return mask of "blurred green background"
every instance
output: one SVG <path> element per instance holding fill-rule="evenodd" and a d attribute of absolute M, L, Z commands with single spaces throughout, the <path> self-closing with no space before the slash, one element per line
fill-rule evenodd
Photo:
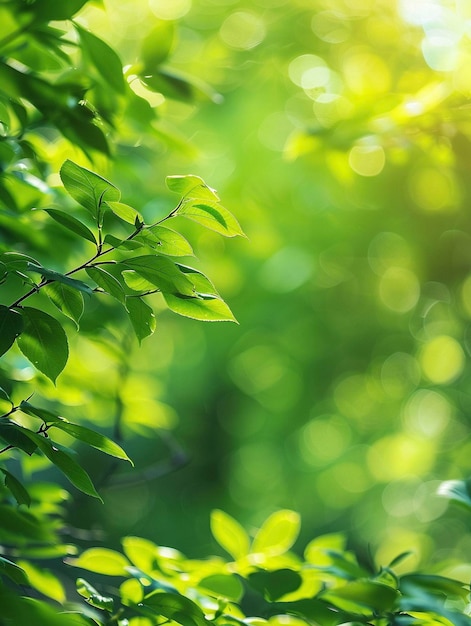
<path fill-rule="evenodd" d="M 202 176 L 242 224 L 248 239 L 227 240 L 181 223 L 195 245 L 200 267 L 209 273 L 241 325 L 201 323 L 172 316 L 161 307 L 156 334 L 139 348 L 132 337 L 122 351 L 81 338 L 56 390 L 45 383 L 43 393 L 69 404 L 69 413 L 111 428 L 117 410 L 125 448 L 136 461 L 135 473 L 90 456 L 106 505 L 79 496 L 69 512 L 70 522 L 81 528 L 105 529 L 111 543 L 123 535 L 140 535 L 195 556 L 214 550 L 209 531 L 209 510 L 221 508 L 251 527 L 281 506 L 302 512 L 304 540 L 320 533 L 345 530 L 351 542 L 384 563 L 406 549 L 415 551 L 403 567 L 439 562 L 448 575 L 469 575 L 471 544 L 468 519 L 435 494 L 441 480 L 467 477 L 471 471 L 470 416 L 471 218 L 470 214 L 471 136 L 471 4 L 466 0 L 432 0 L 393 2 L 386 0 L 104 0 L 105 9 L 90 5 L 76 18 L 118 49 L 132 88 L 155 108 L 160 119 L 128 141 L 125 127 L 118 127 L 114 162 L 94 162 L 94 168 L 121 186 L 124 201 L 148 215 L 164 212 L 173 201 L 163 187 L 167 174 L 192 173 Z M 162 20 L 176 20 L 178 36 L 168 64 L 209 84 L 220 95 L 194 105 L 166 99 L 133 80 L 132 67 L 143 38 Z M 60 140 L 48 148 L 56 173 L 67 156 L 87 166 L 85 157 Z"/>

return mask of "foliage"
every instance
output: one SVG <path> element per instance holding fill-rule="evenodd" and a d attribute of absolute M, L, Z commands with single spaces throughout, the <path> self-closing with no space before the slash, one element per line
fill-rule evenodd
<path fill-rule="evenodd" d="M 452 161 L 468 149 L 468 125 L 462 109 L 467 99 L 446 79 L 435 85 L 429 73 L 416 84 L 396 67 L 396 96 L 389 96 L 390 77 L 380 55 L 388 55 L 391 38 L 385 38 L 377 53 L 347 47 L 338 58 L 325 45 L 363 38 L 375 19 L 390 26 L 396 17 L 388 4 L 335 7 L 319 2 L 322 11 L 312 17 L 312 3 L 259 0 L 271 13 L 232 10 L 223 1 L 197 7 L 201 19 L 182 19 L 182 52 L 178 53 L 175 13 L 186 3 L 153 3 L 164 16 L 145 21 L 141 3 L 131 3 L 137 17 L 126 36 L 97 27 L 101 3 L 73 0 L 63 2 L 11 0 L 0 4 L 0 222 L 2 226 L 0 246 L 0 437 L 3 441 L 0 496 L 0 624 L 178 624 L 182 626 L 287 624 L 464 625 L 470 623 L 467 587 L 450 577 L 420 572 L 403 573 L 404 551 L 383 568 L 347 549 L 342 535 L 316 533 L 301 558 L 291 551 L 300 530 L 299 514 L 283 508 L 270 516 L 252 538 L 230 515 L 216 509 L 210 518 L 213 537 L 232 560 L 216 557 L 199 560 L 120 530 L 121 517 L 140 516 L 138 488 L 186 461 L 183 450 L 170 434 L 172 414 L 147 393 L 157 383 L 153 367 L 166 346 L 133 359 L 130 327 L 139 343 L 154 333 L 157 319 L 172 320 L 165 310 L 200 321 L 236 321 L 231 311 L 203 270 L 186 264 L 195 244 L 234 291 L 244 265 L 255 333 L 238 340 L 226 369 L 224 341 L 213 345 L 216 367 L 196 367 L 175 395 L 176 406 L 184 396 L 196 418 L 193 388 L 213 391 L 221 420 L 229 426 L 232 402 L 220 402 L 238 386 L 245 398 L 273 417 L 294 411 L 301 387 L 299 369 L 312 374 L 311 341 L 328 290 L 335 294 L 329 330 L 322 339 L 322 380 L 335 381 L 333 389 L 317 397 L 310 421 L 272 420 L 279 441 L 293 448 L 301 472 L 321 468 L 315 486 L 332 511 L 348 508 L 341 495 L 364 492 L 364 455 L 334 467 L 336 445 L 347 454 L 354 429 L 367 432 L 369 469 L 374 481 L 408 479 L 411 471 L 421 472 L 426 427 L 412 447 L 412 462 L 404 462 L 410 440 L 377 428 L 372 417 L 382 402 L 392 416 L 403 393 L 425 392 L 435 412 L 443 397 L 436 391 L 419 389 L 418 361 L 430 385 L 450 385 L 464 370 L 463 352 L 441 313 L 426 322 L 424 333 L 409 334 L 409 314 L 424 304 L 426 313 L 446 300 L 436 283 L 419 293 L 419 268 L 408 264 L 401 237 L 384 231 L 380 215 L 350 244 L 360 255 L 322 250 L 314 282 L 308 245 L 329 246 L 329 229 L 347 239 L 356 219 L 345 219 L 337 230 L 302 221 L 312 201 L 354 208 L 365 197 L 372 208 L 379 201 L 374 187 L 360 183 L 386 174 L 393 182 L 402 177 L 402 166 L 420 155 L 419 183 L 409 183 L 413 199 L 424 211 L 441 211 L 459 204 L 461 174 Z M 174 148 L 181 157 L 169 156 L 162 170 L 195 153 L 174 127 L 209 127 L 216 135 L 227 124 L 211 106 L 223 100 L 215 90 L 181 70 L 188 68 L 226 91 L 227 109 L 241 109 L 241 84 L 265 86 L 270 65 L 280 68 L 287 114 L 273 111 L 260 117 L 259 142 L 292 162 L 270 161 L 244 129 L 255 125 L 252 113 L 241 120 L 235 157 L 243 184 L 231 197 L 244 209 L 259 252 L 222 262 L 217 235 L 232 237 L 243 234 L 237 220 L 220 202 L 219 194 L 204 182 L 208 159 L 216 160 L 215 175 L 230 195 L 231 159 L 218 149 L 201 154 L 196 175 L 166 175 L 167 192 L 156 184 L 155 155 Z M 242 440 L 229 491 L 239 503 L 257 492 L 257 518 L 284 498 L 278 457 L 260 436 L 260 420 L 253 408 L 240 410 Z M 364 259 L 379 277 L 380 303 L 402 321 L 385 322 L 401 336 L 401 346 L 379 348 L 381 390 L 361 367 L 378 367 L 369 348 L 380 332 L 363 310 L 352 306 L 352 276 L 367 283 Z M 90 506 L 80 493 L 100 501 L 119 483 L 138 486 L 124 511 L 122 491 L 109 507 L 122 538 L 122 552 L 98 532 L 74 527 L 77 516 Z M 182 341 L 187 354 L 162 361 L 170 379 L 180 362 L 197 363 L 203 330 L 180 331 L 164 321 Z M 194 419 L 193 434 L 205 430 L 202 454 L 213 466 L 224 456 L 213 422 Z M 123 431 L 160 438 L 170 459 L 147 467 L 141 439 L 123 443 Z M 468 482 L 453 479 L 441 485 L 440 494 L 469 506 Z M 464 70 L 439 66 L 426 55 L 431 71 L 456 72 L 455 86 L 467 84 Z M 260 209 L 274 200 L 292 209 L 265 217 Z M 117 463 L 135 460 L 138 477 L 118 473 Z M 305 45 L 307 27 L 323 42 L 315 54 Z M 188 530 L 188 517 L 170 515 L 167 524 Z M 112 459 L 100 473 L 93 449 Z M 188 119 L 196 101 L 202 104 L 200 120 Z M 73 591 L 70 566 L 83 570 Z M 347 309 L 354 323 L 334 325 Z M 64 489 L 53 468 L 78 490 Z M 290 497 L 295 497 L 301 481 L 290 481 Z M 317 514 L 310 495 L 301 504 Z M 204 62 L 209 50 L 222 65 Z M 183 232 L 167 227 L 182 218 Z M 378 524 L 366 506 L 360 515 Z M 36 479 L 43 470 L 51 478 L 48 484 Z M 239 64 L 249 51 L 255 63 Z M 416 341 L 421 345 L 416 360 L 411 354 Z M 333 349 L 332 328 L 341 329 Z M 357 354 L 350 363 L 343 363 L 344 354 Z M 442 369 L 437 353 L 448 355 Z M 308 384 L 306 405 L 314 401 Z M 113 438 L 100 432 L 113 427 Z M 339 183 L 347 192 L 337 198 Z"/>

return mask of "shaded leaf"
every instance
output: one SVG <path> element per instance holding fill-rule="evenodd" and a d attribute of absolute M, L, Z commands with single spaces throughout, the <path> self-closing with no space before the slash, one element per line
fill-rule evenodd
<path fill-rule="evenodd" d="M 48 269 L 36 264 L 28 263 L 27 270 L 40 274 L 44 278 L 51 281 L 55 281 L 67 285 L 72 288 L 83 292 L 89 294 L 93 293 L 92 289 L 85 282 L 71 278 L 68 276 L 52 270 Z"/>
<path fill-rule="evenodd" d="M 85 208 L 96 218 L 102 203 L 105 201 L 119 201 L 120 197 L 120 192 L 114 185 L 105 179 L 91 171 L 76 164 L 68 159 L 62 166 L 60 172 L 61 179 L 66 190 L 79 204 Z"/>
<path fill-rule="evenodd" d="M 64 20 L 69 19 L 79 11 L 81 7 L 85 4 L 87 0 L 63 0 L 59 3 L 55 0 L 37 0 L 34 4 L 34 13 L 35 19 L 44 21 L 57 20 Z"/>
<path fill-rule="evenodd" d="M 84 224 L 74 217 L 62 211 L 55 209 L 45 209 L 46 212 L 57 222 L 69 230 L 92 243 L 97 244 L 96 239 L 92 231 Z"/>
<path fill-rule="evenodd" d="M 223 511 L 216 509 L 211 512 L 210 525 L 213 536 L 220 546 L 236 560 L 245 556 L 248 554 L 250 542 L 248 535 L 242 526 L 233 518 Z"/>
<path fill-rule="evenodd" d="M 107 454 L 117 458 L 129 461 L 133 465 L 132 461 L 120 446 L 102 434 L 80 425 L 74 424 L 62 419 L 53 423 L 52 426 L 57 428 L 66 432 L 75 438 L 86 443 L 91 446 Z"/>
<path fill-rule="evenodd" d="M 46 424 L 54 423 L 61 420 L 61 417 L 55 413 L 46 409 L 36 407 L 32 405 L 27 401 L 22 401 L 19 406 L 20 410 L 28 415 L 39 418 Z"/>
<path fill-rule="evenodd" d="M 0 471 L 5 475 L 5 485 L 10 491 L 16 500 L 18 505 L 24 504 L 29 507 L 31 503 L 31 498 L 28 492 L 21 482 L 13 475 L 5 469 L 1 468 L 0 467 Z"/>
<path fill-rule="evenodd" d="M 150 615 L 161 615 L 184 626 L 207 626 L 207 622 L 202 611 L 196 604 L 186 597 L 176 594 L 157 591 L 143 598 L 141 605 L 150 610 Z"/>
<path fill-rule="evenodd" d="M 0 537 L 3 541 L 11 535 L 34 540 L 45 540 L 50 539 L 48 530 L 30 513 L 4 504 L 0 504 Z"/>
<path fill-rule="evenodd" d="M 298 572 L 288 569 L 281 569 L 270 571 L 260 571 L 249 574 L 248 579 L 250 585 L 263 594 L 269 602 L 274 602 L 283 596 L 298 589 L 302 583 L 302 579 Z"/>
<path fill-rule="evenodd" d="M 102 290 L 122 303 L 125 303 L 125 293 L 123 287 L 118 279 L 102 268 L 94 266 L 86 268 L 87 273 Z"/>
<path fill-rule="evenodd" d="M 13 344 L 15 340 L 21 333 L 23 329 L 23 320 L 19 312 L 12 310 L 5 306 L 0 305 L 0 356 L 7 352 Z"/>
<path fill-rule="evenodd" d="M 148 336 L 152 335 L 156 327 L 156 320 L 152 308 L 149 306 L 138 297 L 127 297 L 126 302 L 126 306 L 132 326 L 139 341 L 140 342 Z"/>
<path fill-rule="evenodd" d="M 115 50 L 102 40 L 90 32 L 75 24 L 75 27 L 79 33 L 83 48 L 87 52 L 89 56 L 102 78 L 107 82 L 110 87 L 119 93 L 124 93 L 125 85 L 121 60 Z"/>
<path fill-rule="evenodd" d="M 170 20 L 160 20 L 155 20 L 155 24 L 147 36 L 143 40 L 140 53 L 140 57 L 142 61 L 144 74 L 151 74 L 155 71 L 156 67 L 162 63 L 168 57 L 173 46 L 175 35 L 175 23 Z"/>
<path fill-rule="evenodd" d="M 58 321 L 47 313 L 30 307 L 25 307 L 21 310 L 24 324 L 24 329 L 17 341 L 20 349 L 33 365 L 54 382 L 67 363 L 68 355 L 68 344 L 66 334 Z"/>
<path fill-rule="evenodd" d="M 23 569 L 8 559 L 4 557 L 0 556 L 0 575 L 5 575 L 18 585 L 28 585 L 28 579 Z"/>
<path fill-rule="evenodd" d="M 180 315 L 202 321 L 228 321 L 237 322 L 230 309 L 224 301 L 212 295 L 200 294 L 194 297 L 187 297 L 180 295 L 175 295 L 168 293 L 164 293 L 163 295 L 169 309 Z"/>
<path fill-rule="evenodd" d="M 194 221 L 207 228 L 228 237 L 240 236 L 244 236 L 242 229 L 234 216 L 226 209 L 220 205 L 215 203 L 197 203 L 189 202 L 183 204 L 178 210 L 177 215 L 183 216 Z"/>
<path fill-rule="evenodd" d="M 206 83 L 186 74 L 165 68 L 159 68 L 149 75 L 140 76 L 141 80 L 148 88 L 161 94 L 170 99 L 185 102 L 193 102 L 199 100 L 209 100 L 215 103 L 220 103 L 222 100 L 222 96 L 216 92 Z"/>
<path fill-rule="evenodd" d="M 37 446 L 24 432 L 26 429 L 18 425 L 11 422 L 12 421 L 0 420 L 0 438 L 9 445 L 20 449 L 30 455 L 36 450 Z"/>
<path fill-rule="evenodd" d="M 74 321 L 78 327 L 80 319 L 82 316 L 84 309 L 84 302 L 82 293 L 66 284 L 59 282 L 54 282 L 45 286 L 43 290 L 55 306 L 65 315 Z"/>

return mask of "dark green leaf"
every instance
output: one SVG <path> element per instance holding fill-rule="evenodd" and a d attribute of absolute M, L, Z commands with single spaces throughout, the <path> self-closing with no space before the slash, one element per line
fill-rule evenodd
<path fill-rule="evenodd" d="M 27 401 L 22 401 L 19 406 L 20 410 L 24 413 L 31 416 L 36 417 L 40 419 L 46 424 L 53 423 L 62 419 L 60 416 L 46 409 L 36 407 L 32 405 Z"/>
<path fill-rule="evenodd" d="M 161 254 L 172 256 L 189 256 L 194 254 L 191 246 L 187 240 L 179 233 L 173 230 L 160 225 L 157 225 L 150 228 L 143 229 L 134 239 L 141 241 L 147 245 L 157 250 Z"/>
<path fill-rule="evenodd" d="M 86 268 L 86 272 L 103 291 L 115 298 L 123 304 L 125 301 L 125 293 L 122 284 L 113 276 L 111 274 L 100 267 L 95 266 Z"/>
<path fill-rule="evenodd" d="M 268 601 L 273 602 L 285 595 L 298 589 L 302 583 L 302 577 L 296 572 L 289 569 L 282 569 L 271 571 L 260 571 L 251 573 L 248 577 L 250 585 L 265 596 Z"/>
<path fill-rule="evenodd" d="M 132 461 L 120 446 L 102 434 L 80 425 L 74 424 L 62 419 L 62 420 L 53 422 L 53 427 L 55 427 L 66 432 L 75 438 L 86 443 L 91 446 L 107 454 L 117 458 L 129 461 L 133 465 Z"/>
<path fill-rule="evenodd" d="M 84 224 L 74 217 L 62 211 L 55 209 L 45 209 L 46 212 L 57 222 L 69 230 L 92 243 L 97 244 L 96 239 L 92 231 Z"/>
<path fill-rule="evenodd" d="M 114 185 L 105 179 L 91 171 L 76 164 L 68 159 L 63 165 L 60 171 L 61 179 L 67 192 L 81 205 L 85 208 L 96 218 L 103 202 L 106 201 L 119 201 L 120 197 L 120 192 Z"/>
<path fill-rule="evenodd" d="M 36 540 L 42 540 L 48 538 L 48 533 L 42 525 L 38 521 L 38 519 L 28 512 L 4 504 L 0 504 L 0 539 L 3 541 L 11 535 Z"/>
<path fill-rule="evenodd" d="M 215 103 L 220 103 L 222 100 L 222 96 L 216 92 L 207 84 L 198 80 L 194 77 L 172 70 L 160 68 L 149 75 L 141 75 L 140 78 L 149 89 L 162 94 L 169 99 L 185 102 L 193 102 L 199 100 L 209 100 Z"/>
<path fill-rule="evenodd" d="M 194 295 L 194 287 L 190 280 L 185 276 L 171 260 L 165 257 L 156 255 L 145 255 L 121 261 L 121 265 L 134 271 L 165 293 L 189 295 Z"/>
<path fill-rule="evenodd" d="M 123 76 L 123 70 L 121 61 L 115 50 L 102 40 L 90 32 L 75 24 L 75 27 L 79 33 L 82 44 L 84 49 L 87 53 L 101 76 L 108 84 L 113 89 L 119 93 L 124 93 L 125 82 Z"/>
<path fill-rule="evenodd" d="M 22 427 L 9 421 L 1 420 L 0 423 L 0 438 L 9 445 L 20 449 L 30 455 L 36 450 L 36 444 L 28 437 L 24 431 L 27 430 Z"/>
<path fill-rule="evenodd" d="M 36 264 L 28 263 L 27 271 L 30 271 L 41 274 L 41 276 L 48 280 L 59 282 L 72 288 L 83 292 L 89 294 L 93 293 L 92 289 L 88 285 L 82 281 L 70 278 L 70 277 L 52 270 L 48 269 Z"/>
<path fill-rule="evenodd" d="M 137 297 L 126 297 L 126 306 L 132 326 L 139 341 L 140 342 L 148 336 L 152 335 L 156 327 L 156 320 L 152 308 L 142 301 L 142 299 Z"/>
<path fill-rule="evenodd" d="M 28 492 L 22 484 L 16 477 L 6 470 L 0 467 L 0 471 L 5 475 L 5 485 L 10 491 L 19 505 L 24 504 L 29 507 L 31 503 L 31 498 Z"/>
<path fill-rule="evenodd" d="M 245 236 L 235 217 L 226 209 L 219 204 L 215 203 L 200 203 L 186 202 L 178 210 L 177 215 L 183 216 L 194 221 L 207 228 L 228 237 L 241 236 Z"/>
<path fill-rule="evenodd" d="M 212 295 L 198 294 L 198 297 L 187 297 L 168 293 L 164 293 L 163 295 L 169 309 L 180 315 L 202 321 L 230 321 L 237 322 L 230 309 L 224 301 Z"/>
<path fill-rule="evenodd" d="M 56 319 L 40 310 L 24 306 L 22 313 L 24 324 L 24 329 L 17 341 L 20 349 L 33 365 L 54 382 L 67 363 L 68 355 L 68 344 L 66 335 L 62 327 Z"/>
<path fill-rule="evenodd" d="M 48 439 L 35 433 L 29 432 L 28 436 L 35 442 L 37 446 L 43 453 L 69 480 L 75 487 L 84 493 L 101 500 L 101 498 L 96 491 L 90 478 L 86 471 L 68 454 L 61 450 L 52 442 Z"/>
<path fill-rule="evenodd" d="M 170 593 L 164 593 L 157 591 L 145 597 L 142 601 L 141 605 L 150 610 L 150 615 L 161 615 L 184 626 L 207 626 L 207 622 L 201 609 L 193 602 L 189 599 L 183 596 Z"/>
<path fill-rule="evenodd" d="M 112 613 L 114 609 L 114 602 L 112 598 L 100 594 L 92 585 L 82 578 L 78 578 L 76 582 L 77 591 L 90 605 L 102 610 Z"/>
<path fill-rule="evenodd" d="M 175 23 L 169 20 L 156 20 L 155 24 L 143 41 L 141 48 L 141 52 L 140 56 L 143 63 L 143 74 L 152 74 L 156 69 L 169 55 L 173 45 L 175 36 Z"/>
<path fill-rule="evenodd" d="M 83 296 L 81 292 L 61 282 L 53 282 L 53 283 L 46 285 L 43 290 L 55 306 L 65 315 L 74 321 L 78 327 L 79 322 L 84 310 L 84 305 Z"/>
<path fill-rule="evenodd" d="M 36 0 L 33 9 L 35 19 L 44 21 L 61 20 L 65 20 L 69 19 L 78 12 L 83 5 L 88 1 L 86 0 L 62 0 L 58 4 L 57 0 Z"/>
<path fill-rule="evenodd" d="M 23 320 L 21 316 L 17 311 L 11 310 L 7 306 L 0 305 L 0 356 L 7 352 L 13 344 L 15 340 L 21 333 L 23 329 Z"/>
<path fill-rule="evenodd" d="M 5 575 L 18 585 L 28 585 L 28 579 L 23 569 L 21 568 L 11 561 L 4 557 L 0 556 L 0 575 Z"/>

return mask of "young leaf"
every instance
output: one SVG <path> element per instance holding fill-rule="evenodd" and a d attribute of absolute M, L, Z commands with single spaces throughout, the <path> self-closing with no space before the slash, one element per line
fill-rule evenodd
<path fill-rule="evenodd" d="M 242 558 L 248 554 L 250 544 L 248 535 L 241 525 L 234 519 L 223 511 L 215 509 L 211 512 L 210 525 L 213 536 L 220 546 L 230 554 L 236 560 Z"/>
<path fill-rule="evenodd" d="M 24 330 L 17 340 L 19 348 L 32 364 L 49 378 L 54 384 L 57 377 L 66 365 L 68 357 L 68 344 L 66 334 L 58 321 L 47 313 L 31 307 L 25 307 L 21 309 L 24 325 Z"/>
<path fill-rule="evenodd" d="M 81 568 L 93 572 L 113 576 L 128 576 L 127 568 L 131 565 L 124 555 L 111 549 L 103 548 L 91 548 L 86 550 L 78 557 L 74 559 L 67 559 L 67 563 L 72 566 Z"/>
<path fill-rule="evenodd" d="M 127 286 L 134 291 L 139 292 L 143 292 L 156 291 L 156 286 L 138 274 L 133 270 L 123 270 L 122 273 L 123 278 Z"/>
<path fill-rule="evenodd" d="M 136 217 L 142 224 L 143 220 L 142 217 L 138 211 L 131 207 L 125 204 L 118 202 L 107 201 L 107 205 L 115 215 L 124 221 L 131 224 L 136 225 Z"/>
<path fill-rule="evenodd" d="M 99 267 L 94 266 L 86 268 L 86 272 L 101 289 L 122 303 L 125 303 L 125 293 L 123 287 L 119 281 L 113 276 L 110 273 Z"/>
<path fill-rule="evenodd" d="M 93 484 L 88 474 L 71 456 L 60 449 L 51 441 L 40 435 L 29 431 L 27 434 L 48 459 L 64 474 L 75 487 L 84 493 L 102 501 Z"/>
<path fill-rule="evenodd" d="M 121 60 L 113 48 L 112 48 L 101 39 L 76 24 L 74 24 L 80 36 L 83 47 L 87 53 L 101 76 L 108 84 L 113 89 L 119 93 L 124 93 L 125 85 Z"/>
<path fill-rule="evenodd" d="M 96 245 L 97 241 L 92 231 L 84 224 L 74 217 L 62 211 L 55 209 L 45 209 L 46 212 L 57 222 L 74 233 Z"/>
<path fill-rule="evenodd" d="M 156 327 L 156 320 L 152 308 L 145 303 L 141 298 L 135 297 L 126 297 L 126 306 L 132 326 L 138 339 L 139 343 L 148 336 L 152 335 Z"/>
<path fill-rule="evenodd" d="M 91 288 L 87 284 L 82 281 L 68 277 L 68 276 L 46 268 L 36 264 L 28 263 L 27 267 L 27 271 L 38 273 L 44 278 L 48 280 L 58 282 L 88 294 L 92 294 L 93 292 Z"/>
<path fill-rule="evenodd" d="M 212 295 L 206 294 L 199 294 L 194 297 L 187 297 L 180 295 L 175 295 L 168 293 L 164 293 L 163 295 L 167 305 L 170 310 L 180 315 L 202 321 L 228 321 L 237 322 L 230 309 L 226 303 L 221 299 Z"/>
<path fill-rule="evenodd" d="M 76 164 L 68 159 L 62 166 L 60 172 L 60 176 L 64 186 L 67 191 L 79 204 L 85 208 L 92 214 L 94 218 L 98 218 L 98 213 L 102 203 L 106 201 L 120 201 L 120 192 L 114 185 L 105 179 L 91 171 Z"/>
<path fill-rule="evenodd" d="M 165 257 L 154 255 L 144 255 L 138 257 L 127 259 L 121 262 L 121 265 L 128 269 L 134 270 L 138 274 L 157 287 L 163 292 L 168 293 L 176 293 L 186 295 L 194 295 L 194 287 L 190 280 L 184 275 L 180 271 L 176 265 L 169 259 Z"/>
<path fill-rule="evenodd" d="M 53 422 L 52 426 L 64 431 L 74 437 L 74 438 L 84 442 L 93 447 L 111 456 L 128 461 L 133 465 L 132 461 L 120 446 L 102 434 L 80 425 L 74 424 L 62 419 L 62 420 Z"/>
<path fill-rule="evenodd" d="M 264 523 L 256 535 L 253 542 L 251 550 L 254 553 L 264 553 L 270 555 L 277 555 L 282 554 L 289 550 L 296 540 L 298 536 L 300 528 L 300 517 L 298 513 L 290 510 L 280 510 L 269 517 Z"/>
<path fill-rule="evenodd" d="M 65 315 L 74 321 L 78 329 L 79 322 L 84 310 L 84 302 L 82 293 L 76 289 L 71 287 L 66 284 L 58 282 L 54 282 L 45 286 L 43 290 L 55 306 Z"/>
<path fill-rule="evenodd" d="M 215 287 L 208 277 L 198 270 L 194 268 L 177 263 L 176 264 L 180 271 L 187 275 L 193 284 L 197 293 L 201 295 L 201 293 L 210 295 L 219 296 L 219 294 Z"/>
<path fill-rule="evenodd" d="M 15 340 L 21 333 L 23 329 L 23 320 L 21 316 L 17 311 L 9 309 L 9 308 L 0 304 L 0 356 L 7 352 L 13 344 Z"/>
<path fill-rule="evenodd" d="M 217 202 L 219 202 L 220 199 L 216 191 L 208 186 L 201 177 L 194 175 L 172 175 L 166 177 L 166 184 L 169 189 L 186 199 L 203 200 Z"/>
<path fill-rule="evenodd" d="M 152 227 L 143 229 L 134 239 L 141 241 L 147 245 L 157 250 L 160 254 L 164 254 L 170 256 L 190 256 L 194 254 L 191 246 L 187 240 L 179 233 L 173 230 L 160 225 L 157 225 Z"/>
<path fill-rule="evenodd" d="M 219 204 L 215 203 L 197 203 L 190 202 L 182 204 L 178 211 L 177 215 L 186 217 L 209 229 L 219 233 L 227 237 L 244 236 L 242 229 L 234 216 L 226 209 Z"/>
<path fill-rule="evenodd" d="M 141 52 L 140 56 L 143 63 L 143 74 L 152 74 L 161 63 L 166 60 L 173 46 L 175 35 L 175 23 L 169 20 L 156 20 L 155 25 L 143 41 L 141 48 Z"/>
<path fill-rule="evenodd" d="M 31 503 L 31 498 L 28 492 L 21 482 L 13 475 L 5 469 L 1 468 L 0 467 L 0 471 L 5 475 L 5 485 L 10 491 L 16 500 L 18 505 L 24 504 L 29 507 Z"/>

